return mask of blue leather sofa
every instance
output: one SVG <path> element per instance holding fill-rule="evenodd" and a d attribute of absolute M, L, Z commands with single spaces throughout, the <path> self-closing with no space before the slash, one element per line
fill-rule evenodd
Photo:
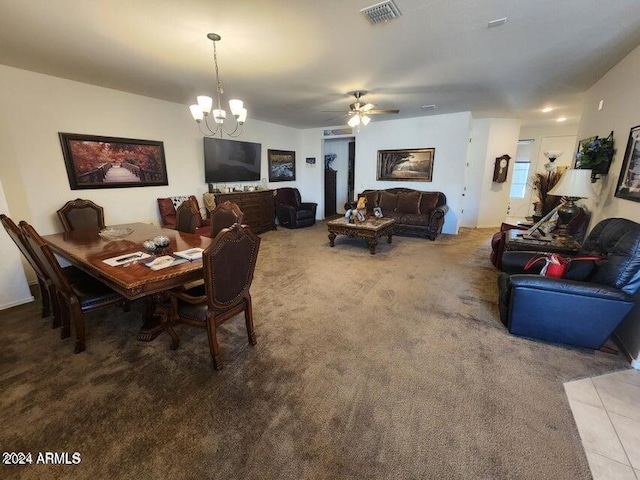
<path fill-rule="evenodd" d="M 504 272 L 498 277 L 500 314 L 501 320 L 512 334 L 595 349 L 600 349 L 617 327 L 636 306 L 640 283 L 640 224 L 627 219 L 611 218 L 599 222 L 588 235 L 578 255 L 591 255 L 604 256 L 603 260 L 592 262 L 590 268 L 576 268 L 570 276 L 574 279 L 564 278 L 560 279 L 532 274 L 514 273 L 514 258 L 521 262 L 525 260 L 523 252 L 504 252 L 503 263 L 510 265 L 510 273 Z M 516 254 L 509 259 L 511 253 Z"/>

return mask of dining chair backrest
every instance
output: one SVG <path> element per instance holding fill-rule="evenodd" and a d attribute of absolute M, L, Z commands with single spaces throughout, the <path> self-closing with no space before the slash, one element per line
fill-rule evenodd
<path fill-rule="evenodd" d="M 242 224 L 244 216 L 243 213 L 237 204 L 229 201 L 226 201 L 218 205 L 217 205 L 210 215 L 211 232 L 210 234 L 211 238 L 215 238 L 222 229 L 230 227 L 236 223 Z"/>
<path fill-rule="evenodd" d="M 18 226 L 10 218 L 3 214 L 0 214 L 0 220 L 11 239 L 12 239 L 36 274 L 36 275 L 40 280 L 45 281 L 49 278 L 43 266 L 35 256 L 31 250 L 24 237 L 24 235 Z"/>
<path fill-rule="evenodd" d="M 195 233 L 197 226 L 197 211 L 190 199 L 182 202 L 176 211 L 176 224 L 175 229 L 184 233 Z"/>
<path fill-rule="evenodd" d="M 232 227 L 224 229 L 217 235 L 212 243 L 203 253 L 204 277 L 208 300 L 208 306 L 210 310 L 226 310 L 242 302 L 248 296 L 254 273 L 261 239 L 251 231 L 248 226 L 236 223 Z"/>
<path fill-rule="evenodd" d="M 105 228 L 104 209 L 90 200 L 82 199 L 79 198 L 68 202 L 56 212 L 65 232 L 77 230 L 85 230 L 94 229 L 99 230 Z"/>
<path fill-rule="evenodd" d="M 33 253 L 35 258 L 39 261 L 48 276 L 51 280 L 58 292 L 66 296 L 73 295 L 71 286 L 67 277 L 63 271 L 49 246 L 35 230 L 34 228 L 25 221 L 21 221 L 19 225 L 27 245 Z"/>

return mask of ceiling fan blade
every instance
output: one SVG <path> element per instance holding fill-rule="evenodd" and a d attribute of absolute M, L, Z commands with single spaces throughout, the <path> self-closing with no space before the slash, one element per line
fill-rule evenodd
<path fill-rule="evenodd" d="M 323 113 L 334 113 L 343 112 L 344 114 L 344 109 L 340 110 L 336 110 L 324 111 L 320 111 Z"/>
<path fill-rule="evenodd" d="M 360 110 L 364 112 L 370 111 L 376 107 L 376 104 L 368 103 L 364 105 L 363 105 Z"/>
<path fill-rule="evenodd" d="M 372 115 L 379 114 L 398 114 L 399 112 L 399 110 L 395 109 L 391 109 L 387 110 L 370 110 L 365 113 L 368 115 L 374 114 Z"/>
<path fill-rule="evenodd" d="M 350 114 L 341 114 L 343 115 L 338 115 L 338 116 L 327 119 L 325 119 L 325 121 L 329 121 L 344 117 L 348 116 Z"/>

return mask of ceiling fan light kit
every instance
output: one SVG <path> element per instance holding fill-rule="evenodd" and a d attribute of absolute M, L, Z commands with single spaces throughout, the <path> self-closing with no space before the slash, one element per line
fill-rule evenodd
<path fill-rule="evenodd" d="M 235 120 L 235 127 L 230 131 L 224 128 L 227 112 L 222 108 L 221 95 L 224 91 L 219 76 L 217 57 L 216 42 L 221 39 L 220 35 L 213 33 L 208 33 L 207 38 L 213 42 L 214 54 L 214 62 L 216 78 L 216 108 L 214 108 L 214 99 L 208 96 L 201 95 L 197 97 L 197 104 L 191 105 L 190 109 L 192 116 L 199 126 L 201 132 L 204 136 L 211 137 L 220 133 L 221 138 L 224 132 L 229 136 L 236 137 L 242 133 L 242 129 L 247 117 L 247 110 L 244 106 L 243 101 L 238 99 L 233 99 L 229 100 L 229 107 L 232 115 Z M 209 123 L 211 118 L 213 118 L 213 124 Z"/>

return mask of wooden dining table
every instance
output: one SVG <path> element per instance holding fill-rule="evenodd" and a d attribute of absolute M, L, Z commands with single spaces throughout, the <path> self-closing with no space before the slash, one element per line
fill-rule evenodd
<path fill-rule="evenodd" d="M 123 239 L 111 241 L 103 239 L 96 230 L 79 230 L 42 236 L 54 252 L 82 270 L 104 283 L 129 300 L 145 299 L 145 310 L 142 327 L 138 335 L 138 340 L 149 341 L 156 337 L 162 330 L 159 319 L 154 316 L 157 304 L 166 298 L 166 291 L 203 277 L 202 259 L 185 262 L 159 270 L 153 270 L 142 263 L 149 258 L 127 262 L 113 266 L 106 264 L 104 260 L 129 253 L 146 252 L 142 243 L 162 234 L 170 239 L 170 244 L 156 255 L 165 255 L 197 247 L 205 249 L 211 244 L 212 239 L 195 234 L 184 233 L 143 223 L 133 223 L 111 226 L 115 228 L 130 228 L 134 231 Z"/>

